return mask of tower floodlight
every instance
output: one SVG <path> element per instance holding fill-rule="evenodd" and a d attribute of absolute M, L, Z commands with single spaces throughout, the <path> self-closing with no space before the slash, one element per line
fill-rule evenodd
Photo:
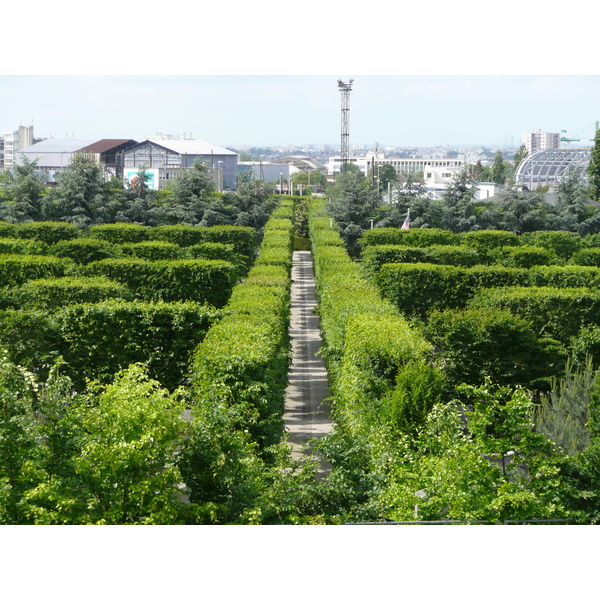
<path fill-rule="evenodd" d="M 341 170 L 344 171 L 349 159 L 349 98 L 352 87 L 353 79 L 350 79 L 348 83 L 338 80 L 338 87 L 342 95 L 341 96 Z"/>

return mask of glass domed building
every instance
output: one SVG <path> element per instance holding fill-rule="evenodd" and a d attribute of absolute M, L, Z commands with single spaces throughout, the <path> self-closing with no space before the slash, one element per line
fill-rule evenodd
<path fill-rule="evenodd" d="M 538 151 L 525 158 L 518 167 L 515 176 L 515 184 L 523 189 L 532 191 L 540 187 L 552 186 L 570 171 L 575 170 L 581 172 L 583 179 L 588 180 L 588 167 L 592 148 L 568 148 L 566 149 L 550 149 Z"/>

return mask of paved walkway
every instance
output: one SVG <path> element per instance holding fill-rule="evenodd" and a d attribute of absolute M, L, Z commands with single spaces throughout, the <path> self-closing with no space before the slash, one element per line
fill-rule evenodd
<path fill-rule="evenodd" d="M 295 459 L 315 454 L 309 443 L 310 439 L 323 437 L 331 431 L 332 423 L 329 417 L 328 403 L 323 401 L 328 397 L 327 373 L 321 356 L 315 356 L 321 345 L 319 317 L 314 310 L 317 304 L 311 251 L 295 251 L 293 255 L 290 334 L 293 354 L 286 397 L 284 420 L 288 431 L 288 441 L 292 446 L 292 453 Z M 332 467 L 319 456 L 320 466 L 319 477 L 325 477 Z"/>

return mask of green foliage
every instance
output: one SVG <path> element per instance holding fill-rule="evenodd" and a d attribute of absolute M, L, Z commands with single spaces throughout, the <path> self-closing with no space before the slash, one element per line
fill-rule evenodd
<path fill-rule="evenodd" d="M 74 266 L 73 261 L 69 259 L 39 255 L 0 255 L 0 287 L 10 288 L 18 286 L 29 280 L 51 277 L 58 277 L 67 275 L 73 270 Z"/>
<path fill-rule="evenodd" d="M 138 243 L 149 240 L 151 228 L 132 223 L 106 223 L 91 226 L 88 233 L 90 237 L 99 239 L 114 244 Z"/>
<path fill-rule="evenodd" d="M 78 228 L 74 225 L 70 223 L 46 221 L 38 221 L 34 222 L 24 223 L 17 226 L 15 230 L 20 238 L 40 241 L 50 246 L 64 240 L 72 240 L 80 236 Z"/>
<path fill-rule="evenodd" d="M 490 258 L 503 265 L 509 267 L 529 269 L 534 266 L 545 265 L 549 265 L 552 261 L 552 255 L 550 251 L 542 247 L 523 245 L 521 246 L 508 246 L 502 247 L 490 253 Z"/>
<path fill-rule="evenodd" d="M 46 243 L 36 240 L 14 239 L 6 239 L 0 237 L 0 254 L 46 254 L 49 247 Z"/>
<path fill-rule="evenodd" d="M 576 336 L 583 325 L 600 325 L 600 291 L 582 288 L 520 287 L 481 290 L 474 298 L 472 302 L 473 307 L 485 307 L 506 308 L 514 314 L 518 314 L 531 322 L 536 335 L 550 337 L 560 341 L 564 344 L 568 344 L 571 337 Z"/>
<path fill-rule="evenodd" d="M 112 298 L 119 298 L 128 300 L 132 299 L 132 294 L 126 286 L 102 277 L 55 277 L 27 281 L 21 286 L 7 291 L 2 297 L 1 304 L 5 307 L 9 307 L 17 309 L 23 307 L 53 311 L 57 310 L 69 304 L 88 303 L 93 303 Z"/>
<path fill-rule="evenodd" d="M 582 238 L 577 233 L 566 231 L 537 231 L 524 233 L 521 237 L 522 243 L 541 247 L 545 248 L 552 253 L 555 258 L 564 261 L 568 261 L 582 246 Z"/>
<path fill-rule="evenodd" d="M 146 300 L 161 300 L 169 302 L 186 301 L 205 302 L 217 307 L 222 307 L 227 302 L 236 279 L 236 266 L 224 261 L 196 259 L 168 260 L 150 262 L 137 259 L 107 259 L 83 266 L 80 273 L 89 276 L 104 276 L 128 286 L 138 298 Z"/>
<path fill-rule="evenodd" d="M 583 248 L 575 252 L 572 256 L 570 260 L 571 264 L 586 266 L 600 267 L 600 248 L 594 247 L 589 248 Z"/>
<path fill-rule="evenodd" d="M 91 262 L 109 258 L 117 258 L 121 256 L 121 251 L 117 245 L 100 239 L 86 238 L 76 238 L 78 239 L 60 241 L 48 248 L 48 255 L 71 259 L 78 264 L 87 264 Z"/>
<path fill-rule="evenodd" d="M 436 359 L 452 388 L 464 383 L 472 385 L 482 385 L 488 377 L 493 383 L 515 386 L 519 385 L 531 388 L 539 388 L 547 378 L 560 374 L 564 361 L 564 350 L 553 341 L 538 338 L 527 320 L 506 310 L 485 309 L 451 310 L 431 313 L 424 335 L 436 347 Z"/>
<path fill-rule="evenodd" d="M 477 231 L 470 231 L 466 232 L 461 235 L 461 243 L 478 251 L 481 256 L 486 257 L 494 250 L 506 246 L 519 246 L 521 243 L 520 239 L 516 234 L 509 231 L 491 230 L 481 230 Z"/>
<path fill-rule="evenodd" d="M 149 261 L 166 260 L 174 260 L 188 257 L 187 253 L 179 246 L 170 242 L 156 241 L 145 241 L 143 242 L 128 244 L 120 244 L 119 249 L 123 255 Z"/>
<path fill-rule="evenodd" d="M 382 227 L 367 230 L 363 232 L 360 242 L 363 249 L 369 246 L 376 246 L 390 244 L 400 244 L 417 247 L 426 247 L 434 245 L 458 245 L 461 238 L 456 234 L 451 231 L 437 228 L 414 229 L 404 230 L 393 227 Z"/>
<path fill-rule="evenodd" d="M 187 376 L 192 351 L 202 340 L 218 315 L 214 310 L 192 302 L 174 303 L 107 300 L 102 302 L 69 306 L 56 313 L 52 323 L 60 339 L 58 349 L 65 360 L 67 373 L 80 390 L 88 379 L 98 379 L 104 383 L 109 382 L 115 374 L 135 362 L 146 363 L 150 377 L 159 381 L 165 387 L 173 391 Z"/>

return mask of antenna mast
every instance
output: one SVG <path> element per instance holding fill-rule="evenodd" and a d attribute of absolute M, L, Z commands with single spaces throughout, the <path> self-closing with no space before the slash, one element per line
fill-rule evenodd
<path fill-rule="evenodd" d="M 344 172 L 349 159 L 349 99 L 352 88 L 353 79 L 350 79 L 348 83 L 344 83 L 342 80 L 338 80 L 338 87 L 341 93 L 341 172 Z"/>

